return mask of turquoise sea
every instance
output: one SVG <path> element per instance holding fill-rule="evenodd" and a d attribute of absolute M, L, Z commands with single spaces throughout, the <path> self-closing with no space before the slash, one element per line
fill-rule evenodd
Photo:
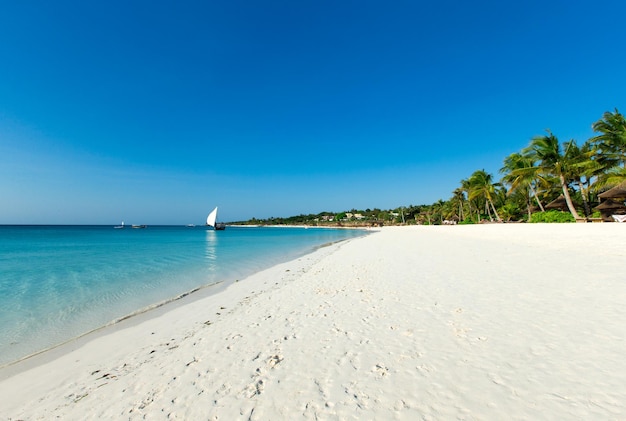
<path fill-rule="evenodd" d="M 213 231 L 204 227 L 166 226 L 150 226 L 144 229 L 115 229 L 111 226 L 0 226 L 0 366 L 74 338 L 139 310 L 183 294 L 199 287 L 224 282 L 233 282 L 258 271 L 305 254 L 325 244 L 364 235 L 367 231 L 319 228 L 229 227 L 224 231 Z"/>

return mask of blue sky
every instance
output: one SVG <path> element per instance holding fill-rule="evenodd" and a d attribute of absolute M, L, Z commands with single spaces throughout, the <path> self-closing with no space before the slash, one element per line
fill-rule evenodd
<path fill-rule="evenodd" d="M 485 169 L 497 177 L 504 157 L 525 147 L 531 138 L 549 129 L 563 141 L 573 138 L 581 143 L 593 135 L 590 125 L 608 111 L 626 109 L 626 60 L 623 25 L 626 2 L 521 1 L 240 1 L 27 1 L 0 1 L 0 223 L 104 224 L 133 223 L 158 224 L 202 223 L 208 211 L 218 204 L 222 221 L 379 207 L 385 209 L 446 199 L 474 170 Z"/>

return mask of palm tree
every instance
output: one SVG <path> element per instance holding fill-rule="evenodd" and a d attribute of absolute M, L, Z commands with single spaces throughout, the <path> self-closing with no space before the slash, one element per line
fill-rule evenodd
<path fill-rule="evenodd" d="M 457 212 L 456 203 L 450 200 L 446 201 L 444 201 L 441 208 L 441 213 L 443 220 L 452 221 L 452 220 L 456 220 L 460 218 Z"/>
<path fill-rule="evenodd" d="M 475 198 L 470 198 L 470 192 L 472 189 L 472 187 L 469 179 L 464 179 L 460 181 L 461 185 L 461 188 L 460 188 L 463 193 L 467 195 L 468 211 L 468 213 L 471 220 L 472 218 L 472 202 L 475 201 Z M 476 210 L 477 220 L 478 223 L 480 220 L 480 214 L 479 207 L 475 206 Z"/>
<path fill-rule="evenodd" d="M 505 191 L 505 199 L 502 201 L 503 205 L 498 208 L 499 213 L 502 219 L 506 220 L 510 220 L 514 218 L 518 220 L 522 218 L 524 213 L 527 215 L 527 220 L 530 220 L 532 216 L 532 204 L 534 200 L 527 190 L 526 191 L 519 189 L 511 191 Z"/>
<path fill-rule="evenodd" d="M 545 210 L 538 196 L 535 186 L 540 183 L 545 184 L 546 180 L 541 175 L 539 169 L 535 164 L 531 156 L 520 154 L 522 153 L 513 153 L 504 159 L 504 165 L 500 171 L 503 175 L 503 181 L 510 185 L 510 189 L 506 194 L 510 196 L 514 191 L 522 191 L 527 199 L 526 202 L 529 218 L 531 214 L 531 201 L 528 193 L 532 194 L 542 212 Z"/>
<path fill-rule="evenodd" d="M 571 198 L 568 187 L 568 183 L 572 180 L 572 174 L 574 170 L 572 163 L 572 156 L 577 148 L 574 139 L 564 143 L 563 152 L 557 138 L 549 130 L 546 136 L 537 136 L 532 139 L 530 144 L 523 152 L 532 158 L 537 161 L 538 167 L 543 175 L 551 175 L 557 177 L 567 204 L 568 208 L 576 220 L 580 218 Z"/>
<path fill-rule="evenodd" d="M 616 108 L 613 113 L 609 112 L 604 113 L 602 119 L 592 124 L 593 131 L 601 133 L 599 135 L 591 139 L 591 142 L 598 146 L 602 155 L 613 162 L 615 166 L 621 165 L 623 168 L 626 164 L 626 119 Z"/>
<path fill-rule="evenodd" d="M 439 199 L 439 200 L 431 205 L 431 215 L 433 218 L 433 225 L 437 219 L 439 224 L 443 223 L 443 216 L 444 206 L 445 202 L 441 199 Z"/>
<path fill-rule="evenodd" d="M 458 207 L 458 215 L 461 222 L 465 219 L 464 214 L 464 210 L 465 194 L 463 188 L 458 188 L 453 191 L 453 196 L 450 200 L 452 206 Z"/>
<path fill-rule="evenodd" d="M 613 113 L 609 112 L 604 113 L 602 119 L 592 124 L 593 130 L 601 134 L 592 138 L 589 142 L 598 149 L 596 156 L 596 162 L 599 168 L 596 172 L 597 178 L 594 188 L 599 190 L 616 185 L 626 180 L 626 119 L 616 108 Z"/>
<path fill-rule="evenodd" d="M 592 213 L 589 205 L 589 195 L 593 178 L 598 176 L 604 169 L 602 165 L 598 162 L 597 150 L 591 142 L 587 141 L 580 148 L 574 143 L 570 142 L 568 159 L 570 166 L 570 179 L 577 184 L 581 195 L 586 217 Z"/>
<path fill-rule="evenodd" d="M 476 170 L 469 178 L 469 189 L 470 187 L 468 198 L 471 200 L 478 197 L 481 197 L 485 199 L 485 209 L 490 216 L 492 211 L 498 221 L 502 223 L 502 221 L 496 210 L 493 200 L 496 195 L 496 188 L 501 185 L 498 183 L 493 183 L 492 179 L 492 175 L 483 170 Z M 490 205 L 491 211 L 489 208 Z"/>
<path fill-rule="evenodd" d="M 617 185 L 626 180 L 626 168 L 617 166 L 606 170 L 606 171 L 599 174 L 598 179 L 594 185 L 595 191 L 605 190 L 607 187 L 611 187 Z"/>

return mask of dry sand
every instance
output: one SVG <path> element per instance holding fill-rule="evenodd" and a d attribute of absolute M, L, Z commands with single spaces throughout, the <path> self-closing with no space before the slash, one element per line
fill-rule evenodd
<path fill-rule="evenodd" d="M 529 224 L 388 228 L 362 238 L 320 249 L 315 253 L 251 276 L 215 295 L 190 302 L 153 317 L 112 330 L 80 345 L 67 346 L 57 355 L 0 371 L 0 419 L 57 419 L 70 420 L 97 419 L 276 420 L 280 419 L 525 420 L 625 420 L 626 408 L 626 224 Z"/>

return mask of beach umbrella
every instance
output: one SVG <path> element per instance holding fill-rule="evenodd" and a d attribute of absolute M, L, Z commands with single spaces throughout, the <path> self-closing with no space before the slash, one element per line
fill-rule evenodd
<path fill-rule="evenodd" d="M 598 197 L 603 199 L 616 198 L 626 198 L 626 181 L 624 181 L 610 189 L 598 195 Z"/>

